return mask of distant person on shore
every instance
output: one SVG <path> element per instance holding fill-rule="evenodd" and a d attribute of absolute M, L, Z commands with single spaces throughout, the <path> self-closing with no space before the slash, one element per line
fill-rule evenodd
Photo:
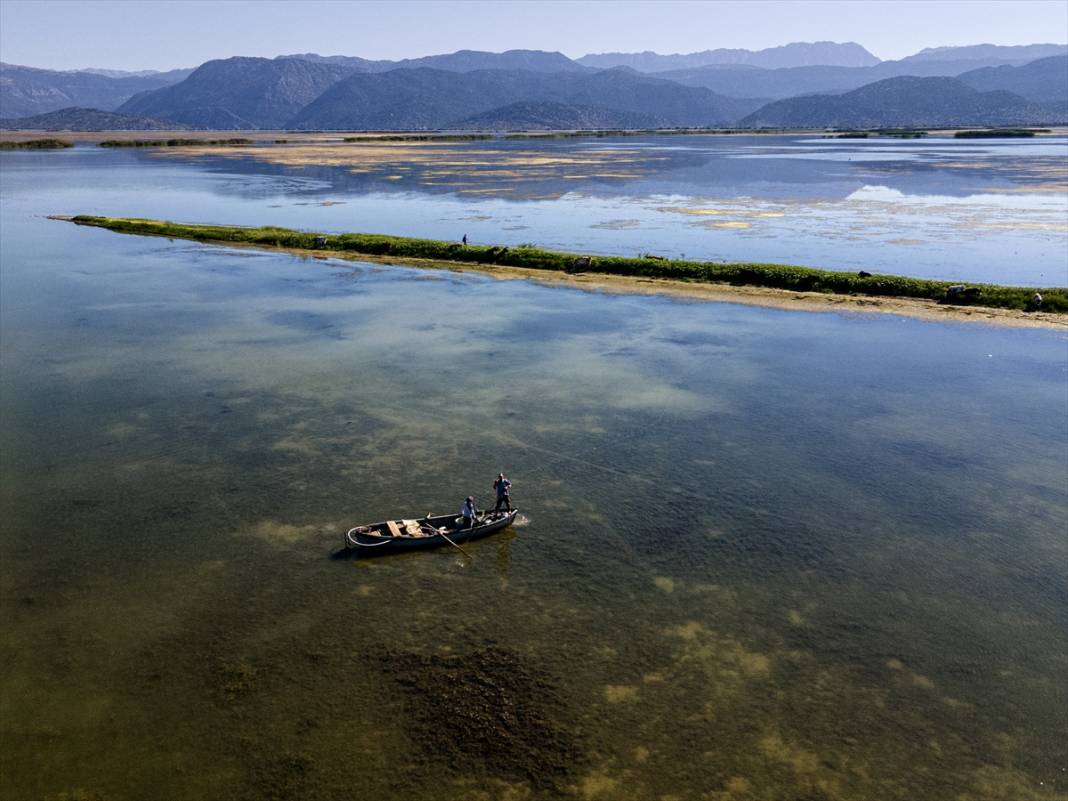
<path fill-rule="evenodd" d="M 471 528 L 474 524 L 477 514 L 477 509 L 475 506 L 473 496 L 468 496 L 465 501 L 462 508 L 461 513 L 462 522 L 460 526 L 461 529 Z"/>
<path fill-rule="evenodd" d="M 468 238 L 466 234 L 464 234 L 462 238 L 462 244 L 467 247 L 468 242 Z"/>
<path fill-rule="evenodd" d="M 496 501 L 495 512 L 499 512 L 503 503 L 509 513 L 511 511 L 509 491 L 512 482 L 506 478 L 502 471 L 498 476 L 494 482 L 493 486 L 496 492 Z"/>

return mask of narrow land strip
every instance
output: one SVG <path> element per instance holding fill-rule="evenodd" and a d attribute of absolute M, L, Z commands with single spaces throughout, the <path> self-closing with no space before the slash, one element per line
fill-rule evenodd
<path fill-rule="evenodd" d="M 136 235 L 160 236 L 233 246 L 248 246 L 280 250 L 309 256 L 332 257 L 416 266 L 479 271 L 502 277 L 555 281 L 598 290 L 672 295 L 794 309 L 886 312 L 928 319 L 967 320 L 1023 327 L 1068 328 L 1068 288 L 1041 288 L 1041 310 L 1033 309 L 1034 288 L 973 284 L 967 298 L 951 289 L 952 283 L 896 276 L 843 273 L 786 265 L 750 263 L 726 264 L 665 259 L 650 255 L 644 257 L 590 256 L 525 247 L 471 246 L 441 241 L 366 234 L 324 234 L 271 227 L 251 228 L 232 226 L 189 225 L 146 219 L 55 215 L 55 219 Z M 946 303 L 947 291 L 962 303 Z"/>

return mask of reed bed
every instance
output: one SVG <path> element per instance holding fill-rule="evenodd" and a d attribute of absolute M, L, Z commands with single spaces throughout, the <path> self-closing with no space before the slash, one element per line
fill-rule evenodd
<path fill-rule="evenodd" d="M 204 139 L 185 139 L 174 138 L 170 139 L 138 139 L 124 140 L 120 139 L 106 140 L 99 143 L 100 147 L 116 148 L 129 147 L 169 147 L 214 145 L 218 146 L 237 145 L 253 145 L 254 141 L 247 138 L 235 138 L 208 140 Z"/>
<path fill-rule="evenodd" d="M 17 150 L 62 149 L 73 147 L 72 143 L 67 141 L 53 138 L 44 138 L 21 141 L 0 141 L 0 150 Z"/>

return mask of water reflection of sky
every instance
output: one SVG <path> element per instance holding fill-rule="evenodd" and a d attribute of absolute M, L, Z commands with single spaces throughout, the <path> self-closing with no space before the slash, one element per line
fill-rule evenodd
<path fill-rule="evenodd" d="M 507 244 L 531 242 L 548 248 L 629 255 L 645 253 L 724 261 L 764 261 L 941 278 L 1032 285 L 1068 285 L 1068 140 L 1061 138 L 977 143 L 973 140 L 839 140 L 768 136 L 528 140 L 371 147 L 360 145 L 255 147 L 187 153 L 110 153 L 81 148 L 47 157 L 88 166 L 107 164 L 106 178 L 95 171 L 91 191 L 73 203 L 81 182 L 73 182 L 64 211 L 159 216 L 190 221 L 278 225 L 318 230 L 375 232 Z M 128 198 L 122 186 L 133 170 L 141 181 L 157 181 L 167 192 Z M 28 162 L 29 154 L 10 154 L 8 172 Z"/>

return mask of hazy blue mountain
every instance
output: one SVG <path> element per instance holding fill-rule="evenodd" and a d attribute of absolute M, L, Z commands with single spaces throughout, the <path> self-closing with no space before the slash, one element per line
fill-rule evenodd
<path fill-rule="evenodd" d="M 133 71 L 97 68 L 84 68 L 73 72 L 101 75 L 113 78 L 146 77 L 166 80 L 171 83 L 176 83 L 191 74 L 195 68 L 183 68 L 166 71 L 146 70 Z"/>
<path fill-rule="evenodd" d="M 64 72 L 0 63 L 0 117 L 9 118 L 35 115 L 74 106 L 95 108 L 109 111 L 117 108 L 137 93 L 166 86 L 174 82 L 173 72 L 146 76 L 110 77 L 89 72 Z"/>
<path fill-rule="evenodd" d="M 447 128 L 495 108 L 521 102 L 544 101 L 654 116 L 669 126 L 708 126 L 729 124 L 758 107 L 762 102 L 722 97 L 702 88 L 687 87 L 625 70 L 550 73 L 510 70 L 455 72 L 422 68 L 394 70 L 378 74 L 355 73 L 332 86 L 289 121 L 288 127 L 304 129 L 364 130 L 371 129 L 424 129 Z"/>
<path fill-rule="evenodd" d="M 335 55 L 331 56 L 322 56 L 316 53 L 304 53 L 277 56 L 276 60 L 296 59 L 318 63 L 331 64 L 348 68 L 352 71 L 363 71 L 368 72 L 389 70 L 394 68 L 395 62 L 387 60 L 370 60 L 354 56 Z"/>
<path fill-rule="evenodd" d="M 815 95 L 775 101 L 741 120 L 742 126 L 785 128 L 820 128 L 939 127 L 963 125 L 1023 125 L 1063 121 L 1064 117 L 1051 108 L 1005 91 L 980 92 L 954 78 L 905 76 L 880 81 L 840 95 Z"/>
<path fill-rule="evenodd" d="M 1068 104 L 1068 54 L 1040 59 L 1021 66 L 1004 65 L 995 67 L 985 67 L 959 75 L 959 80 L 980 91 L 1007 90 L 1033 101 L 1043 103 Z"/>
<path fill-rule="evenodd" d="M 695 68 L 657 73 L 658 77 L 690 86 L 700 86 L 729 97 L 765 97 L 771 99 L 780 99 L 798 95 L 824 92 L 845 91 L 879 79 L 872 76 L 871 68 L 856 68 L 825 66 L 800 67 L 770 70 L 756 67 L 739 65 L 710 65 Z"/>
<path fill-rule="evenodd" d="M 985 62 L 974 66 L 994 66 L 1004 63 L 1021 64 L 1052 56 L 1068 55 L 1068 44 L 1038 44 L 1015 46 L 1000 46 L 989 44 L 980 45 L 927 48 L 902 60 L 907 62 L 928 61 L 962 61 Z"/>
<path fill-rule="evenodd" d="M 118 109 L 122 113 L 182 122 L 195 127 L 221 129 L 272 129 L 281 127 L 302 108 L 321 94 L 330 86 L 351 73 L 347 66 L 294 59 L 234 58 L 206 62 L 178 84 L 134 97 Z"/>
<path fill-rule="evenodd" d="M 381 72 L 397 69 L 429 68 L 449 71 L 466 72 L 491 69 L 496 70 L 525 70 L 545 72 L 579 71 L 585 68 L 558 52 L 531 50 L 510 50 L 499 53 L 483 51 L 462 50 L 452 53 L 392 61 L 372 61 L 356 57 L 342 56 L 320 56 L 316 54 L 293 55 L 279 58 L 294 58 L 341 65 L 363 72 Z"/>
<path fill-rule="evenodd" d="M 394 68 L 427 68 L 463 72 L 482 70 L 524 70 L 540 72 L 584 71 L 584 67 L 560 53 L 536 50 L 520 50 L 516 49 L 497 53 L 481 51 L 461 50 L 454 53 L 402 60 L 395 63 Z"/>
<path fill-rule="evenodd" d="M 601 69 L 623 66 L 645 72 L 659 72 L 699 67 L 707 65 L 745 65 L 771 69 L 818 65 L 853 67 L 872 66 L 880 60 L 858 44 L 851 42 L 845 43 L 825 42 L 803 43 L 799 42 L 755 51 L 740 49 L 719 49 L 687 54 L 662 55 L 649 51 L 638 53 L 614 53 L 588 54 L 576 60 L 580 64 Z"/>
<path fill-rule="evenodd" d="M 334 85 L 296 114 L 287 124 L 287 128 L 350 130 L 379 129 L 427 129 L 444 127 L 448 123 L 515 101 L 527 77 L 532 74 L 515 72 L 459 73 L 427 69 L 411 69 L 372 73 L 355 73 Z"/>
<path fill-rule="evenodd" d="M 599 107 L 574 105 L 548 101 L 524 101 L 492 109 L 459 121 L 452 128 L 493 131 L 527 130 L 627 129 L 663 127 L 666 123 L 655 115 L 615 110 Z"/>
<path fill-rule="evenodd" d="M 781 99 L 807 94 L 830 94 L 846 92 L 877 81 L 899 76 L 930 77 L 955 77 L 975 69 L 977 62 L 973 60 L 941 61 L 931 60 L 905 61 L 885 61 L 871 67 L 857 67 L 813 66 L 771 70 L 735 65 L 718 65 L 658 73 L 660 77 L 690 86 L 701 86 L 723 95 L 734 97 L 762 97 Z"/>
<path fill-rule="evenodd" d="M 92 110 L 115 111 L 144 121 L 127 125 L 175 124 L 214 129 L 326 128 L 331 129 L 427 129 L 449 127 L 677 127 L 733 125 L 759 109 L 761 124 L 779 125 L 771 119 L 881 118 L 874 126 L 954 124 L 1019 124 L 1059 120 L 1068 101 L 1068 45 L 937 47 L 900 60 L 880 62 L 856 43 L 799 43 L 758 51 L 722 49 L 687 55 L 605 54 L 579 59 L 586 64 L 628 60 L 647 70 L 663 70 L 651 75 L 626 66 L 598 70 L 554 52 L 516 49 L 499 53 L 466 50 L 397 62 L 312 54 L 270 59 L 237 57 L 207 62 L 191 72 L 180 70 L 142 75 L 102 70 L 60 72 L 0 64 L 0 117 L 12 119 L 64 110 L 67 116 L 36 123 L 51 127 L 118 127 L 124 121 L 88 116 Z M 824 99 L 783 107 L 772 102 L 805 95 L 844 95 L 841 103 Z M 891 82 L 887 79 L 961 76 L 959 82 Z M 665 65 L 717 60 L 687 69 L 664 70 Z M 946 102 L 944 121 L 936 121 L 935 96 Z M 1059 54 L 1019 65 L 1009 61 L 1052 52 Z M 812 63 L 837 60 L 865 66 Z M 775 67 L 803 61 L 805 66 Z M 856 94 L 874 84 L 882 88 Z M 984 97 L 965 97 L 963 89 Z"/>
<path fill-rule="evenodd" d="M 101 131 L 122 130 L 139 131 L 184 129 L 188 127 L 178 123 L 103 111 L 95 109 L 72 107 L 34 116 L 9 119 L 0 119 L 0 129 L 18 129 L 60 131 Z"/>

